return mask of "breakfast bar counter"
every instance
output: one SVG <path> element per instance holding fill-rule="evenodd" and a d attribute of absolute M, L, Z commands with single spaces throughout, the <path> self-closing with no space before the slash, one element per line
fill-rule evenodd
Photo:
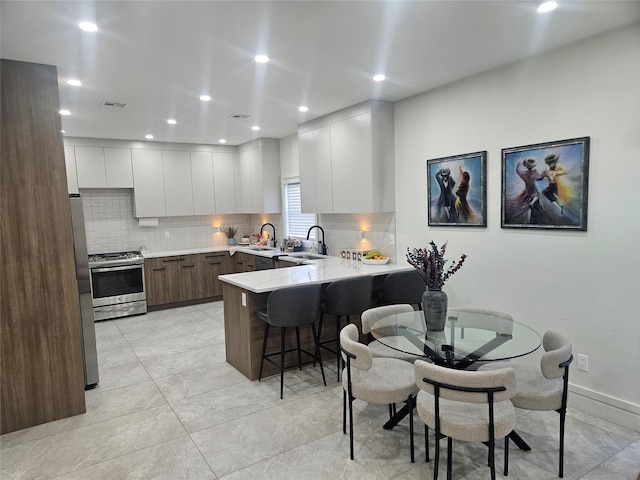
<path fill-rule="evenodd" d="M 374 275 L 374 284 L 380 284 L 386 275 L 399 271 L 412 270 L 409 264 L 363 265 L 344 261 L 336 257 L 329 257 L 322 260 L 313 260 L 298 266 L 225 275 L 218 276 L 223 285 L 226 361 L 251 380 L 258 379 L 261 351 L 265 325 L 256 316 L 256 311 L 266 308 L 269 292 L 279 289 L 316 282 L 325 286 L 334 281 L 364 275 Z M 267 351 L 278 349 L 280 339 L 278 329 L 271 330 L 267 347 Z M 303 329 L 300 333 L 303 348 L 313 350 L 313 343 L 310 333 Z M 265 361 L 264 376 L 275 375 L 279 370 L 273 365 Z M 295 328 L 287 333 L 287 350 L 295 345 Z M 328 325 L 336 319 L 327 316 L 323 334 L 329 335 L 336 330 Z M 292 359 L 285 364 L 294 363 Z"/>

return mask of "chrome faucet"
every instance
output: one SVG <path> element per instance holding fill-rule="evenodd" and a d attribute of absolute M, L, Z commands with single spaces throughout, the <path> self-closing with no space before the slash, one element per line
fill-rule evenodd
<path fill-rule="evenodd" d="M 312 225 L 314 226 L 310 227 L 307 233 L 306 239 L 309 240 L 310 234 L 313 229 L 316 228 L 320 230 L 322 234 L 321 245 L 321 252 L 317 252 L 323 255 L 327 255 L 327 248 L 325 242 L 325 233 L 323 228 L 319 225 Z"/>
<path fill-rule="evenodd" d="M 266 223 L 262 225 L 260 231 L 260 235 L 262 235 L 265 226 L 271 226 L 273 230 L 273 247 L 276 247 L 277 245 L 276 234 L 276 230 L 274 225 L 270 223 Z"/>

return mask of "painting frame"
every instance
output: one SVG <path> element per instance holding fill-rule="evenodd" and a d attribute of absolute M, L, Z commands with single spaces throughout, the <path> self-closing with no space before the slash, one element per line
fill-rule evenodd
<path fill-rule="evenodd" d="M 586 231 L 588 215 L 588 191 L 590 136 L 574 138 L 502 149 L 501 216 L 501 228 L 523 228 L 549 230 Z"/>
<path fill-rule="evenodd" d="M 426 160 L 427 176 L 427 198 L 428 226 L 481 227 L 487 227 L 487 203 L 486 199 L 487 183 L 487 173 L 486 168 L 487 150 Z"/>

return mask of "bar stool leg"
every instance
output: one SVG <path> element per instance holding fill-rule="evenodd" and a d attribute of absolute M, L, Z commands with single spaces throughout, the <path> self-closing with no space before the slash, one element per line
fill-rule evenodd
<path fill-rule="evenodd" d="M 281 340 L 280 363 L 280 398 L 283 399 L 283 386 L 284 372 L 285 350 L 285 335 L 286 327 L 281 327 Z"/>
<path fill-rule="evenodd" d="M 319 338 L 316 333 L 315 324 L 313 323 L 309 326 L 311 326 L 312 332 L 315 348 L 315 355 L 314 364 L 317 358 L 320 366 L 323 381 L 325 387 L 326 383 L 325 375 L 323 367 L 322 360 L 320 353 L 319 342 Z"/>
<path fill-rule="evenodd" d="M 300 340 L 300 336 L 299 327 L 296 327 L 296 328 L 297 350 L 299 363 L 299 368 L 300 372 L 302 370 L 301 351 Z"/>
<path fill-rule="evenodd" d="M 259 381 L 260 383 L 261 379 L 263 368 L 266 351 L 266 347 L 267 343 L 269 328 L 269 323 L 265 322 L 265 330 L 263 342 L 261 360 L 259 372 Z"/>

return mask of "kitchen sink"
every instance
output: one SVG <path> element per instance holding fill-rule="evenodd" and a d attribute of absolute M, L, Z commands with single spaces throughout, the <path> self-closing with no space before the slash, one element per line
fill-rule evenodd
<path fill-rule="evenodd" d="M 318 254 L 316 254 L 308 252 L 290 252 L 292 253 L 287 253 L 284 255 L 291 257 L 307 260 L 322 260 L 327 258 L 326 256 Z"/>
<path fill-rule="evenodd" d="M 276 249 L 273 247 L 254 246 L 250 246 L 246 247 L 243 247 L 250 250 L 259 251 L 272 251 Z"/>

